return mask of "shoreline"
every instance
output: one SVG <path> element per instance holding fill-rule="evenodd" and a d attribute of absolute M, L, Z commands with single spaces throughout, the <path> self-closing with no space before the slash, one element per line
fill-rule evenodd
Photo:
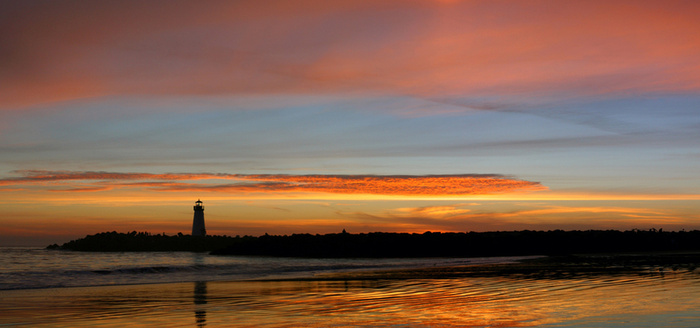
<path fill-rule="evenodd" d="M 437 279 L 480 277 L 564 278 L 592 275 L 631 274 L 659 274 L 685 272 L 700 274 L 700 252 L 695 251 L 687 252 L 672 252 L 585 254 L 558 256 L 539 255 L 516 257 L 481 257 L 472 259 L 495 259 L 495 263 L 477 263 L 471 264 L 467 262 L 470 258 L 445 258 L 449 259 L 463 259 L 467 263 L 451 265 L 415 266 L 376 269 L 368 268 L 351 269 L 334 272 L 313 272 L 278 274 L 254 278 L 229 279 L 225 278 L 215 279 L 173 281 L 115 284 L 106 284 L 86 286 L 55 286 L 31 288 L 1 289 L 0 293 L 20 291 L 30 291 L 93 288 L 112 288 L 142 286 L 160 286 L 199 283 L 223 283 L 321 281 L 380 280 Z M 507 260 L 502 262 L 497 260 Z"/>

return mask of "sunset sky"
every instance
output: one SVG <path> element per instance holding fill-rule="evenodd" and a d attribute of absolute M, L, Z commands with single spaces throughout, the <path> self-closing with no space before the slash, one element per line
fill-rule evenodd
<path fill-rule="evenodd" d="M 391 231 L 395 232 L 581 229 L 700 229 L 700 1 L 445 1 L 287 1 L 0 1 L 0 246 L 54 244 L 104 231 L 190 232 L 195 200 L 203 200 L 208 233 L 234 235 Z"/>

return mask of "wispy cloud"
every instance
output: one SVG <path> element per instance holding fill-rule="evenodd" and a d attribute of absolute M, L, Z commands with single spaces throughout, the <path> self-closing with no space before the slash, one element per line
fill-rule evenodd
<path fill-rule="evenodd" d="M 396 209 L 396 212 L 400 213 L 399 215 L 413 216 L 420 217 L 426 217 L 439 218 L 452 216 L 464 214 L 471 211 L 468 209 L 461 208 L 461 205 L 444 205 L 442 206 L 431 206 L 412 208 L 402 208 Z"/>
<path fill-rule="evenodd" d="M 511 211 L 483 210 L 475 211 L 468 208 L 471 204 L 454 204 L 450 205 L 390 209 L 380 213 L 354 212 L 340 213 L 343 217 L 368 224 L 385 225 L 396 225 L 408 230 L 417 232 L 430 230 L 435 231 L 477 231 L 525 229 L 558 229 L 645 228 L 662 226 L 681 228 L 692 223 L 695 219 L 673 211 L 641 207 L 601 206 L 565 206 L 546 204 L 530 204 L 536 209 L 519 209 Z"/>
<path fill-rule="evenodd" d="M 272 174 L 250 175 L 219 173 L 169 173 L 163 174 L 66 171 L 30 171 L 15 171 L 22 176 L 0 179 L 0 186 L 38 185 L 48 187 L 59 187 L 53 191 L 75 192 L 98 191 L 121 187 L 144 188 L 166 191 L 202 191 L 236 193 L 279 193 L 292 192 L 415 196 L 476 195 L 528 191 L 546 190 L 544 186 L 537 182 L 526 181 L 500 175 L 490 174 L 436 175 L 391 175 L 387 176 L 373 175 L 276 175 Z"/>

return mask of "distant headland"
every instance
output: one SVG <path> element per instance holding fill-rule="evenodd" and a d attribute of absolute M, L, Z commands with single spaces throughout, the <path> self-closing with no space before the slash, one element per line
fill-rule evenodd
<path fill-rule="evenodd" d="M 308 234 L 247 236 L 237 237 L 211 235 L 197 236 L 178 234 L 172 236 L 133 231 L 129 233 L 107 232 L 91 235 L 59 245 L 55 244 L 46 248 L 52 249 L 80 251 L 115 252 L 144 251 L 180 251 L 209 252 L 216 255 L 245 255 L 295 257 L 340 258 L 360 257 L 367 258 L 398 257 L 467 257 L 545 255 L 562 255 L 588 253 L 686 251 L 700 251 L 700 230 L 687 231 L 639 230 L 635 229 L 626 231 L 608 230 L 565 231 L 561 230 L 539 231 L 462 232 L 393 233 L 382 232 L 353 234 L 345 232 L 328 234 Z"/>

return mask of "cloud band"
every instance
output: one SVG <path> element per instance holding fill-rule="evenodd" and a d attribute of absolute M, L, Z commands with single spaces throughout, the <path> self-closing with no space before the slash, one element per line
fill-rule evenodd
<path fill-rule="evenodd" d="M 234 193 L 287 193 L 292 192 L 315 193 L 414 196 L 443 196 L 474 195 L 543 190 L 547 188 L 537 182 L 526 181 L 495 174 L 422 175 L 286 175 L 276 174 L 250 175 L 219 173 L 169 173 L 163 174 L 141 173 L 127 173 L 83 171 L 16 171 L 21 177 L 0 179 L 0 186 L 40 185 L 66 187 L 57 191 L 86 191 L 130 187 L 145 188 L 166 191 L 204 191 Z"/>

